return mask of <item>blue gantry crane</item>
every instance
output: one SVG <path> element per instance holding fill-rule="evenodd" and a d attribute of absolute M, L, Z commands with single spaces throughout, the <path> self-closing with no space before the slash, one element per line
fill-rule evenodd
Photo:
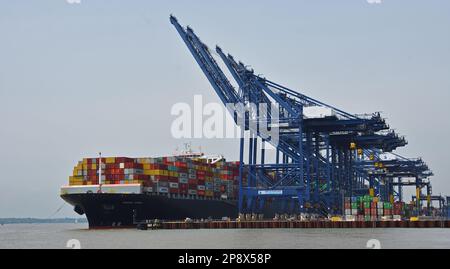
<path fill-rule="evenodd" d="M 343 214 L 343 196 L 366 195 L 378 196 L 386 201 L 403 201 L 403 186 L 416 186 L 416 197 L 422 197 L 421 190 L 426 187 L 428 200 L 432 199 L 429 179 L 433 174 L 421 159 L 408 159 L 392 152 L 407 145 L 406 139 L 393 131 L 379 113 L 364 115 L 355 115 L 310 97 L 258 75 L 244 63 L 236 61 L 232 55 L 224 53 L 219 46 L 215 50 L 236 82 L 237 88 L 233 86 L 212 55 L 212 51 L 199 38 L 190 27 L 183 28 L 174 16 L 170 16 L 170 20 L 183 40 L 220 99 L 232 115 L 241 130 L 240 144 L 239 213 L 261 213 L 270 208 L 280 213 Z M 268 158 L 266 151 L 267 145 L 271 145 L 276 151 L 274 158 Z M 422 198 L 416 200 L 420 208 Z"/>

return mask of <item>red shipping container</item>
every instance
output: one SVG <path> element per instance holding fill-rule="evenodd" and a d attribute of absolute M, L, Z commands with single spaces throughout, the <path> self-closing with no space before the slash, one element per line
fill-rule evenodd
<path fill-rule="evenodd" d="M 180 189 L 179 192 L 180 194 L 187 195 L 188 193 L 188 189 Z"/>
<path fill-rule="evenodd" d="M 150 181 L 144 181 L 143 184 L 144 187 L 153 187 L 153 185 L 148 182 Z"/>
<path fill-rule="evenodd" d="M 199 196 L 205 196 L 205 191 L 203 190 L 198 190 L 197 193 Z"/>
<path fill-rule="evenodd" d="M 179 168 L 187 168 L 187 163 L 185 162 L 175 162 L 174 165 L 175 166 Z"/>
<path fill-rule="evenodd" d="M 134 163 L 134 159 L 125 157 L 116 157 L 115 160 L 116 163 L 128 163 L 126 162 L 130 163 L 128 162 Z"/>
<path fill-rule="evenodd" d="M 169 188 L 169 193 L 174 194 L 178 194 L 179 193 L 179 189 L 177 188 Z"/>
<path fill-rule="evenodd" d="M 98 180 L 98 176 L 96 175 L 92 176 L 88 176 L 88 179 L 89 181 Z"/>
<path fill-rule="evenodd" d="M 154 181 L 154 182 L 163 181 L 168 181 L 168 177 L 166 176 L 150 176 L 150 179 Z"/>
<path fill-rule="evenodd" d="M 125 163 L 124 166 L 125 169 L 130 169 L 134 168 L 134 163 Z"/>
<path fill-rule="evenodd" d="M 153 164 L 152 167 L 152 169 L 157 170 L 167 170 L 168 168 L 168 166 L 163 164 Z"/>

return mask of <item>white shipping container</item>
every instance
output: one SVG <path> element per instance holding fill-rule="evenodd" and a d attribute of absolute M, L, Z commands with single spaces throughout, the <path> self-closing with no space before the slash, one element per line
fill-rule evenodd
<path fill-rule="evenodd" d="M 303 107 L 303 112 L 304 118 L 309 118 L 307 119 L 315 118 L 319 118 L 332 117 L 336 116 L 336 114 L 334 110 L 330 108 L 326 107 L 318 106 L 309 106 L 307 107 Z"/>
<path fill-rule="evenodd" d="M 188 184 L 188 179 L 186 178 L 179 178 L 179 183 L 186 184 Z"/>
<path fill-rule="evenodd" d="M 178 183 L 176 183 L 170 182 L 169 185 L 170 188 L 178 188 L 179 187 Z"/>
<path fill-rule="evenodd" d="M 358 210 L 356 209 L 352 209 L 352 214 L 350 214 L 355 216 L 358 215 Z"/>
<path fill-rule="evenodd" d="M 346 221 L 355 221 L 356 219 L 357 218 L 353 215 L 346 215 L 345 218 Z"/>
<path fill-rule="evenodd" d="M 154 187 L 144 187 L 144 192 L 150 193 L 154 191 L 153 188 Z"/>
<path fill-rule="evenodd" d="M 101 189 L 102 193 L 107 193 L 128 194 L 138 194 L 142 193 L 142 184 L 117 184 L 111 185 L 102 185 Z M 94 193 L 98 193 L 100 189 L 99 185 L 84 185 L 80 186 L 63 186 L 60 191 L 62 195 L 67 194 L 75 194 Z"/>
<path fill-rule="evenodd" d="M 205 186 L 203 185 L 199 185 L 198 184 L 197 189 L 202 191 L 205 190 Z"/>
<path fill-rule="evenodd" d="M 197 190 L 188 190 L 188 194 L 191 195 L 197 195 Z"/>

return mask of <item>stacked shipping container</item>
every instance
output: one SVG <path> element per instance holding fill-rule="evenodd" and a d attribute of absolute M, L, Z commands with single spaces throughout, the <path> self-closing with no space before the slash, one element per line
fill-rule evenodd
<path fill-rule="evenodd" d="M 80 161 L 74 169 L 73 174 L 69 179 L 69 185 L 95 185 L 99 184 L 99 166 L 101 162 L 102 178 L 102 184 L 142 184 L 148 192 L 188 195 L 199 197 L 203 197 L 229 199 L 236 199 L 238 190 L 239 168 L 239 162 L 232 162 L 220 161 L 213 164 L 208 163 L 207 159 L 197 158 L 176 157 L 144 158 L 128 158 L 124 157 L 108 158 L 102 158 L 100 163 L 100 158 L 87 158 Z"/>
<path fill-rule="evenodd" d="M 395 204 L 397 206 L 394 211 L 394 206 L 388 202 L 383 202 L 379 200 L 379 198 L 366 195 L 365 196 L 351 197 L 344 197 L 344 214 L 353 218 L 359 221 L 375 221 L 384 217 L 390 218 L 394 215 L 403 215 L 397 203 Z"/>

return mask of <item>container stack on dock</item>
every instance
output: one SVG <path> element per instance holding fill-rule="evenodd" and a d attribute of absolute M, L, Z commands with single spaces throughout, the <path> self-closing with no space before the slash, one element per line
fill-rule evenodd
<path fill-rule="evenodd" d="M 389 202 L 385 202 L 381 201 L 378 197 L 373 197 L 369 195 L 364 195 L 366 196 L 346 197 L 344 199 L 344 212 L 347 220 L 366 221 L 376 221 L 382 219 L 391 219 L 395 216 L 403 216 L 401 208 L 398 204 L 394 204 L 398 207 L 394 207 L 394 205 Z"/>
<path fill-rule="evenodd" d="M 102 158 L 100 163 L 100 158 L 86 158 L 79 162 L 73 169 L 73 174 L 69 179 L 69 186 L 94 185 L 99 185 L 99 178 L 100 164 L 101 162 L 102 178 L 101 183 L 114 185 L 121 184 L 140 184 L 145 188 L 146 192 L 152 192 L 166 194 L 176 194 L 210 198 L 237 199 L 239 176 L 239 162 L 227 162 L 223 160 L 213 163 L 209 163 L 207 159 L 199 158 L 190 158 L 174 156 L 175 157 L 143 158 L 136 158 L 118 157 Z"/>

